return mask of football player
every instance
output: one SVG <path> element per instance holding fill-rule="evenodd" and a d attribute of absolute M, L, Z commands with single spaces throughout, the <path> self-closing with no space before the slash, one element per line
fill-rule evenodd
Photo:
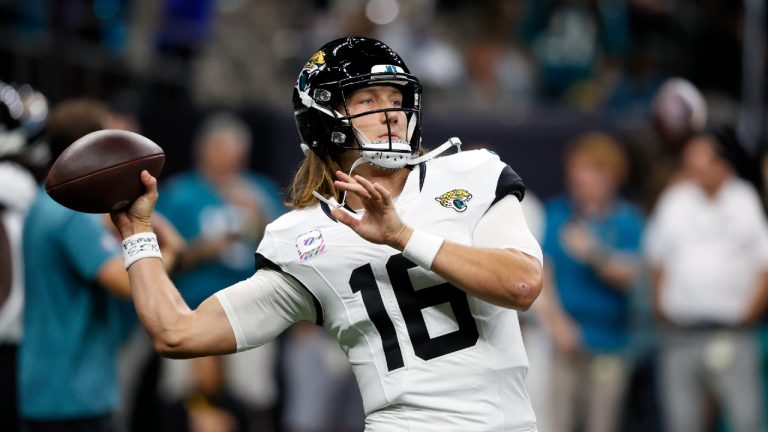
<path fill-rule="evenodd" d="M 270 224 L 256 254 L 257 272 L 250 278 L 218 292 L 191 311 L 162 269 L 157 251 L 149 220 L 157 197 L 156 180 L 144 171 L 140 177 L 148 191 L 126 211 L 111 215 L 124 240 L 125 257 L 137 310 L 158 351 L 169 357 L 185 357 L 229 353 L 260 346 L 299 320 L 313 320 L 336 338 L 353 367 L 364 400 L 367 431 L 535 431 L 536 422 L 524 381 L 528 366 L 515 310 L 527 310 L 541 290 L 542 257 L 540 247 L 527 228 L 520 206 L 526 189 L 517 174 L 494 154 L 484 149 L 434 157 L 459 142 L 454 138 L 426 155 L 420 150 L 422 88 L 396 52 L 377 40 L 352 36 L 327 43 L 303 67 L 293 91 L 294 112 L 305 158 L 295 177 L 289 199 L 294 210 Z"/>

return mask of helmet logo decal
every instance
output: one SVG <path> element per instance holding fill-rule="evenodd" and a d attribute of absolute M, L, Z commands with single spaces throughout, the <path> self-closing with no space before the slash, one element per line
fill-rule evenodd
<path fill-rule="evenodd" d="M 295 243 L 297 249 L 299 261 L 304 262 L 321 254 L 326 251 L 326 244 L 323 238 L 323 236 L 320 230 L 314 230 L 297 236 Z"/>
<path fill-rule="evenodd" d="M 315 53 L 307 62 L 300 73 L 297 83 L 298 91 L 303 92 L 307 90 L 307 84 L 310 78 L 318 73 L 325 68 L 326 64 L 324 51 L 320 50 Z"/>
<path fill-rule="evenodd" d="M 464 189 L 455 189 L 434 198 L 442 205 L 447 208 L 451 208 L 458 212 L 464 212 L 467 208 L 467 204 L 472 198 L 472 194 L 468 191 Z"/>

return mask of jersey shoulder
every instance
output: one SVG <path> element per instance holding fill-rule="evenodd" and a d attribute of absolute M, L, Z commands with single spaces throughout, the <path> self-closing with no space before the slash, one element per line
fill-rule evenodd
<path fill-rule="evenodd" d="M 430 167 L 442 171 L 448 176 L 473 177 L 477 176 L 483 178 L 490 184 L 495 184 L 495 199 L 491 202 L 493 204 L 510 194 L 516 196 L 521 202 L 525 195 L 526 188 L 520 176 L 495 153 L 485 149 L 465 151 L 434 159 Z"/>
<path fill-rule="evenodd" d="M 321 216 L 326 218 L 329 222 L 333 222 L 330 218 L 326 217 L 319 204 L 313 206 L 301 209 L 294 209 L 282 215 L 266 226 L 266 230 L 273 233 L 277 233 L 282 231 L 291 230 L 296 227 L 303 225 L 315 225 L 319 222 L 322 222 Z"/>
<path fill-rule="evenodd" d="M 257 254 L 277 265 L 293 261 L 297 252 L 301 253 L 304 247 L 309 251 L 315 250 L 312 246 L 316 241 L 318 245 L 323 242 L 322 234 L 339 223 L 334 220 L 318 205 L 306 208 L 294 210 L 284 214 L 268 225 L 265 230 L 265 234 L 258 247 Z"/>
<path fill-rule="evenodd" d="M 443 156 L 433 159 L 428 163 L 432 166 L 457 172 L 468 172 L 479 169 L 495 166 L 500 167 L 505 165 L 500 159 L 498 155 L 486 149 L 473 150 L 463 151 L 449 155 Z"/>

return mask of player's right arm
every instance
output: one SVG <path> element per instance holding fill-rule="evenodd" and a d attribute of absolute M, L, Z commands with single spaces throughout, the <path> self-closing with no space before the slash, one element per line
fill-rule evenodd
<path fill-rule="evenodd" d="M 297 282 L 277 271 L 261 270 L 250 278 L 223 290 L 207 299 L 195 310 L 190 309 L 166 273 L 162 261 L 156 258 L 144 258 L 132 264 L 128 270 L 131 292 L 140 321 L 152 339 L 156 350 L 166 357 L 181 358 L 230 353 L 260 345 L 272 339 L 294 322 L 303 319 L 314 319 L 314 306 L 308 294 L 295 289 Z M 150 232 L 152 211 L 158 195 L 156 179 L 144 171 L 140 178 L 148 190 L 127 211 L 111 214 L 112 219 L 123 238 L 142 232 Z"/>

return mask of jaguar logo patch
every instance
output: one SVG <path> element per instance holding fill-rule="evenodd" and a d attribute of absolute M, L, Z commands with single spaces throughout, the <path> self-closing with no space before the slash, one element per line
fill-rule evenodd
<path fill-rule="evenodd" d="M 444 207 L 451 208 L 458 212 L 464 212 L 467 208 L 467 203 L 471 200 L 472 194 L 468 191 L 464 189 L 455 189 L 434 198 Z"/>

